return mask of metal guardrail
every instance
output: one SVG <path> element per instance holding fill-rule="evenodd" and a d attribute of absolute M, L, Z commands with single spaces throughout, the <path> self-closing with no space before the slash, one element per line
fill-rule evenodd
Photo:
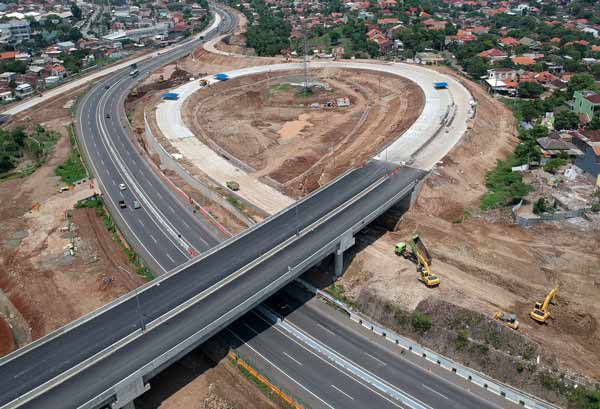
<path fill-rule="evenodd" d="M 429 349 L 384 327 L 323 291 L 322 291 L 299 278 L 295 281 L 312 293 L 335 305 L 349 315 L 350 319 L 404 349 L 458 375 L 472 383 L 526 408 L 535 409 L 560 409 L 559 407 L 494 379 L 482 373 L 467 367 Z"/>
<path fill-rule="evenodd" d="M 412 409 L 429 409 L 429 407 L 403 392 L 394 387 L 380 378 L 361 368 L 337 353 L 332 349 L 312 338 L 260 304 L 256 309 L 272 323 L 281 327 L 300 341 L 338 366 L 346 370 L 370 385 L 396 400 L 406 405 Z"/>

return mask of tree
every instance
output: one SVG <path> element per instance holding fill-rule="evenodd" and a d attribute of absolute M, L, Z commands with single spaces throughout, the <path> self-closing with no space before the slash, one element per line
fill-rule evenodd
<path fill-rule="evenodd" d="M 576 129 L 579 124 L 579 119 L 577 115 L 571 111 L 560 111 L 555 114 L 555 118 L 554 127 L 557 130 L 567 130 Z"/>
<path fill-rule="evenodd" d="M 329 36 L 331 43 L 331 45 L 338 45 L 340 40 L 340 35 L 338 32 L 334 31 L 333 30 L 330 34 L 329 32 Z"/>
<path fill-rule="evenodd" d="M 595 115 L 591 121 L 587 124 L 586 129 L 593 130 L 599 130 L 600 128 L 600 116 L 596 115 Z"/>
<path fill-rule="evenodd" d="M 82 16 L 82 13 L 80 8 L 76 3 L 72 3 L 71 8 L 71 12 L 75 20 L 80 20 Z"/>
<path fill-rule="evenodd" d="M 600 63 L 597 63 L 592 66 L 592 72 L 594 76 L 598 79 L 600 79 Z"/>
<path fill-rule="evenodd" d="M 594 76 L 587 74 L 574 74 L 571 78 L 568 84 L 567 90 L 569 98 L 572 98 L 574 92 L 584 90 L 597 90 L 595 83 Z"/>
<path fill-rule="evenodd" d="M 472 57 L 466 60 L 462 63 L 463 67 L 468 74 L 473 78 L 478 79 L 485 75 L 489 67 L 487 63 L 482 58 L 477 56 L 478 57 Z"/>
<path fill-rule="evenodd" d="M 536 98 L 540 96 L 544 91 L 543 86 L 536 82 L 521 82 L 518 87 L 518 92 L 520 97 L 525 98 Z"/>

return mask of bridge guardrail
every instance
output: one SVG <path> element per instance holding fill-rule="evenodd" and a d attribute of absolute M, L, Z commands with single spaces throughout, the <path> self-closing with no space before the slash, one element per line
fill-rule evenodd
<path fill-rule="evenodd" d="M 408 351 L 429 361 L 477 385 L 526 408 L 533 409 L 560 409 L 559 407 L 534 396 L 528 393 L 509 386 L 482 373 L 467 367 L 429 349 L 380 325 L 371 319 L 356 311 L 351 307 L 299 278 L 295 281 L 310 292 L 335 305 L 349 315 L 350 319 L 380 336 Z"/>

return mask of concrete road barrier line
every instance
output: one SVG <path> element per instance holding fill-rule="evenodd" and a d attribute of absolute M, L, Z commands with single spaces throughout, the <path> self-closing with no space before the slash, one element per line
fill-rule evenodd
<path fill-rule="evenodd" d="M 171 224 L 167 222 L 165 216 L 157 209 L 155 205 L 147 196 L 146 192 L 138 184 L 123 160 L 115 146 L 107 131 L 101 118 L 101 107 L 104 107 L 103 102 L 110 94 L 110 92 L 102 95 L 96 108 L 96 121 L 104 144 L 107 150 L 111 153 L 110 158 L 116 168 L 121 171 L 121 177 L 126 180 L 130 188 L 135 192 L 138 199 L 144 204 L 143 208 L 146 212 L 150 211 L 154 217 L 165 229 L 171 237 L 167 236 L 170 240 L 186 258 L 190 258 L 186 250 L 191 246 L 182 237 L 180 238 Z M 127 79 L 126 77 L 119 80 L 114 86 Z"/>
<path fill-rule="evenodd" d="M 110 309 L 128 300 L 133 297 L 132 293 L 128 293 L 120 297 L 92 312 L 36 340 L 1 358 L 0 359 L 0 366 L 5 364 L 34 348 L 39 346 L 76 327 L 88 321 Z M 83 133 L 80 121 L 76 120 L 76 128 L 79 128 L 79 132 L 76 132 L 84 146 L 86 153 L 83 157 L 90 167 L 95 175 L 100 191 L 106 191 L 97 169 L 94 164 L 90 159 L 90 151 Z M 127 226 L 131 234 L 158 266 L 165 270 L 130 227 L 126 220 L 122 219 L 123 223 Z M 82 100 L 77 105 L 77 109 L 80 113 L 91 94 L 89 92 L 84 95 Z M 162 279 L 144 284 L 139 290 L 144 289 L 162 282 Z M 97 84 L 100 88 L 104 83 L 113 81 L 113 78 L 104 78 Z M 115 211 L 118 207 L 109 195 L 108 199 Z M 169 278 L 171 274 L 160 276 L 164 279 Z M 183 269 L 189 266 L 184 264 L 179 269 Z M 199 36 L 203 35 L 203 31 L 197 35 Z M 76 116 L 81 118 L 81 113 Z M 120 216 L 118 212 L 114 212 Z"/>
<path fill-rule="evenodd" d="M 376 324 L 370 319 L 357 312 L 351 307 L 328 294 L 320 290 L 301 279 L 297 277 L 296 282 L 309 291 L 328 301 L 333 303 L 348 314 L 351 320 L 357 323 L 367 329 L 383 337 L 398 346 L 445 369 L 454 373 L 464 379 L 491 392 L 526 408 L 537 409 L 559 409 L 559 407 L 534 396 L 526 392 L 519 390 L 494 379 L 484 374 L 467 367 L 432 351 L 404 337 L 397 334 L 393 331 Z"/>
<path fill-rule="evenodd" d="M 356 195 L 347 202 L 339 206 L 315 222 L 305 229 L 301 231 L 300 235 L 294 235 L 265 254 L 207 289 L 198 294 L 179 306 L 146 324 L 146 331 L 150 331 L 158 326 L 163 322 L 176 316 L 225 286 L 263 262 L 272 257 L 290 245 L 311 232 L 334 216 L 348 207 L 348 202 L 354 203 L 362 198 L 374 189 L 371 185 Z M 49 389 L 65 381 L 83 370 L 95 362 L 106 357 L 113 353 L 118 349 L 137 338 L 133 333 L 91 357 L 85 360 L 37 388 L 24 395 L 23 399 L 27 398 L 29 401 L 41 393 L 40 388 Z M 384 176 L 374 184 L 378 186 L 388 179 Z M 272 285 L 281 281 L 281 279 L 291 273 L 291 271 L 279 277 Z M 214 323 L 210 323 L 206 328 Z M 19 405 L 24 402 L 19 401 Z"/>
<path fill-rule="evenodd" d="M 275 325 L 304 344 L 317 353 L 325 357 L 340 367 L 346 370 L 394 399 L 415 409 L 431 409 L 431 407 L 418 399 L 405 392 L 400 390 L 386 381 L 368 371 L 348 358 L 322 343 L 281 317 L 265 306 L 260 305 L 255 309 L 268 319 L 267 323 Z"/>

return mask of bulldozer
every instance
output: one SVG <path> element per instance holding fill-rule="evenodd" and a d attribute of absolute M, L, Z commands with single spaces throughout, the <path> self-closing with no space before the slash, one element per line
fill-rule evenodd
<path fill-rule="evenodd" d="M 516 314 L 511 314 L 503 312 L 498 311 L 494 313 L 493 319 L 499 321 L 501 324 L 506 326 L 514 330 L 517 330 L 519 326 L 519 323 L 516 317 Z"/>
<path fill-rule="evenodd" d="M 546 297 L 543 302 L 536 302 L 532 310 L 529 314 L 531 318 L 540 323 L 546 323 L 546 320 L 551 316 L 549 308 L 550 304 L 553 303 L 555 297 L 558 289 L 557 286 L 550 291 Z"/>
<path fill-rule="evenodd" d="M 440 279 L 430 271 L 430 266 L 432 262 L 432 258 L 426 247 L 418 234 L 412 236 L 408 242 L 400 242 L 396 244 L 395 249 L 396 254 L 404 256 L 405 258 L 413 260 L 417 265 L 417 270 L 420 274 L 419 280 L 423 282 L 428 287 L 437 287 L 440 283 Z M 411 251 L 407 248 L 410 246 Z"/>

